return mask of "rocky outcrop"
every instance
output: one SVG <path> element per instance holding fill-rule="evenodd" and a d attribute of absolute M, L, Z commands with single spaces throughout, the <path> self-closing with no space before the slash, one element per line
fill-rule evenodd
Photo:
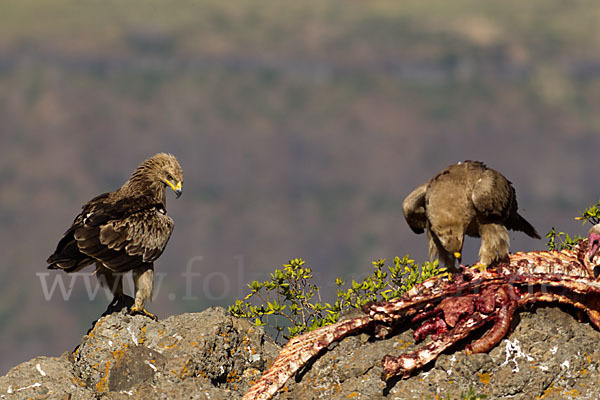
<path fill-rule="evenodd" d="M 349 337 L 336 344 L 319 358 L 303 373 L 299 382 L 288 383 L 284 391 L 278 395 L 278 399 L 446 399 L 461 399 L 469 393 L 486 395 L 488 399 L 600 399 L 600 387 L 596 384 L 600 378 L 600 349 L 597 345 L 600 333 L 587 323 L 578 322 L 574 316 L 556 307 L 542 307 L 517 313 L 512 323 L 514 331 L 489 353 L 468 355 L 460 348 L 447 354 L 443 354 L 429 367 L 408 379 L 399 379 L 386 383 L 381 380 L 381 359 L 386 354 L 398 354 L 418 348 L 412 337 L 412 330 L 406 330 L 385 340 L 373 340 L 366 334 Z"/>
<path fill-rule="evenodd" d="M 124 311 L 106 316 L 98 320 L 91 331 L 86 335 L 74 353 L 66 353 L 57 358 L 40 357 L 11 369 L 7 375 L 0 378 L 0 396 L 22 399 L 36 398 L 105 399 L 231 399 L 240 398 L 265 367 L 278 353 L 278 347 L 264 340 L 262 329 L 254 328 L 248 321 L 231 317 L 227 311 L 221 308 L 210 308 L 203 312 L 178 315 L 157 322 L 142 316 L 128 316 Z"/>
<path fill-rule="evenodd" d="M 6 376 L 0 377 L 0 399 L 239 399 L 280 351 L 265 338 L 261 329 L 254 327 L 247 321 L 231 317 L 223 308 L 210 308 L 200 313 L 182 314 L 157 322 L 141 316 L 130 316 L 121 312 L 102 317 L 84 338 L 74 353 L 65 353 L 59 357 L 39 357 L 14 367 Z M 349 337 L 335 344 L 288 382 L 276 399 L 409 399 L 460 398 L 468 393 L 485 394 L 488 399 L 510 398 L 515 399 L 600 399 L 600 347 L 600 333 L 586 322 L 579 322 L 573 312 L 554 307 L 541 307 L 520 312 L 514 319 L 512 333 L 489 353 L 466 356 L 460 348 L 439 357 L 435 363 L 412 377 L 386 383 L 381 380 L 381 358 L 386 354 L 396 354 L 416 348 L 411 330 L 405 330 L 385 340 L 374 340 L 366 333 Z"/>

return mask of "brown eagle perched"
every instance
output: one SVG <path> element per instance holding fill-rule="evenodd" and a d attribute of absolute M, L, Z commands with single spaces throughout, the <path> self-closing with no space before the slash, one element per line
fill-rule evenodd
<path fill-rule="evenodd" d="M 482 238 L 479 252 L 480 262 L 485 267 L 506 258 L 509 251 L 509 238 L 507 229 L 521 231 L 534 238 L 541 239 L 534 227 L 517 213 L 517 203 L 515 191 L 510 182 L 502 175 L 481 162 L 468 160 L 448 167 L 427 182 L 421 185 L 408 195 L 403 202 L 403 210 L 407 223 L 414 232 L 419 234 L 427 231 L 429 246 L 429 256 L 432 260 L 438 256 L 441 263 L 452 271 L 455 267 L 455 259 L 460 260 L 464 235 Z"/>
<path fill-rule="evenodd" d="M 117 190 L 97 196 L 84 205 L 81 212 L 59 242 L 55 251 L 48 259 L 49 269 L 62 269 L 68 272 L 76 272 L 93 263 L 96 263 L 96 273 L 101 284 L 108 286 L 114 295 L 112 306 L 131 304 L 131 299 L 123 293 L 123 274 L 132 270 L 135 286 L 135 298 L 129 313 L 142 314 L 157 319 L 154 315 L 145 310 L 144 305 L 151 296 L 153 288 L 153 262 L 162 254 L 173 230 L 174 222 L 166 213 L 166 197 L 165 190 L 168 185 L 179 198 L 182 192 L 183 174 L 181 166 L 172 154 L 159 153 L 142 162 L 127 181 Z"/>

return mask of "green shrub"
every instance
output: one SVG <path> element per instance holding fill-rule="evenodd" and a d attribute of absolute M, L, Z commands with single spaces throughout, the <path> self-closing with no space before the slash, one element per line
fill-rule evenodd
<path fill-rule="evenodd" d="M 600 199 L 598 203 L 589 207 L 581 213 L 582 214 L 574 219 L 585 221 L 583 223 L 589 222 L 593 225 L 600 223 Z"/>
<path fill-rule="evenodd" d="M 556 231 L 554 227 L 552 227 L 549 233 L 545 237 L 549 239 L 547 245 L 549 250 L 564 250 L 562 249 L 571 250 L 575 246 L 582 237 L 578 235 L 572 237 L 567 233 L 560 231 Z M 600 223 L 600 201 L 596 204 L 591 206 L 582 212 L 579 216 L 575 217 L 576 220 L 582 220 L 584 225 L 588 222 L 593 225 Z"/>
<path fill-rule="evenodd" d="M 335 282 L 337 289 L 336 298 L 333 303 L 322 302 L 320 288 L 312 282 L 312 270 L 305 266 L 305 261 L 301 259 L 293 259 L 281 269 L 275 269 L 269 280 L 262 282 L 254 281 L 249 284 L 250 292 L 243 300 L 237 300 L 229 309 L 233 316 L 251 319 L 256 326 L 266 325 L 276 330 L 276 336 L 270 338 L 277 342 L 282 337 L 287 339 L 314 329 L 337 322 L 341 314 L 353 308 L 360 308 L 368 302 L 386 300 L 399 296 L 416 284 L 446 270 L 439 267 L 437 261 L 418 264 L 407 255 L 403 258 L 395 257 L 393 266 L 385 267 L 385 258 L 373 262 L 374 271 L 361 282 L 354 281 L 348 286 L 338 277 Z"/>
<path fill-rule="evenodd" d="M 547 245 L 549 250 L 558 250 L 556 251 L 565 250 L 571 250 L 577 244 L 581 237 L 579 236 L 570 237 L 568 233 L 556 231 L 554 227 L 552 227 L 549 233 L 544 236 L 549 239 Z"/>

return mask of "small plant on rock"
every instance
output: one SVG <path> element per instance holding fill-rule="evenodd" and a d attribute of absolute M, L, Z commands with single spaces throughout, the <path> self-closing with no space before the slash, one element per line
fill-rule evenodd
<path fill-rule="evenodd" d="M 583 238 L 579 235 L 571 237 L 569 234 L 561 231 L 556 231 L 554 227 L 552 227 L 549 233 L 545 237 L 549 239 L 547 245 L 549 250 L 570 250 Z M 584 225 L 588 222 L 594 225 L 600 223 L 600 200 L 598 203 L 591 206 L 584 210 L 579 216 L 575 217 L 576 220 L 582 220 Z"/>
<path fill-rule="evenodd" d="M 567 233 L 560 231 L 556 231 L 554 227 L 552 227 L 549 233 L 544 236 L 549 239 L 547 245 L 549 250 L 558 250 L 556 251 L 565 250 L 572 250 L 581 238 L 580 236 L 576 236 L 572 237 Z"/>
<path fill-rule="evenodd" d="M 321 296 L 321 289 L 312 282 L 313 277 L 312 270 L 305 265 L 305 261 L 297 258 L 292 260 L 281 269 L 277 269 L 271 274 L 270 279 L 263 282 L 254 281 L 249 284 L 250 292 L 243 300 L 237 300 L 229 309 L 233 316 L 251 319 L 256 326 L 266 325 L 275 329 L 276 335 L 270 338 L 277 342 L 282 337 L 287 339 L 319 327 L 335 323 L 343 313 L 352 309 L 358 309 L 370 301 L 388 300 L 399 296 L 417 284 L 446 270 L 439 267 L 437 261 L 418 264 L 407 255 L 403 258 L 395 257 L 393 266 L 385 266 L 385 258 L 373 262 L 374 271 L 362 281 L 353 280 L 347 288 L 343 279 L 337 278 L 335 282 L 337 289 L 336 298 L 333 303 L 323 302 Z"/>

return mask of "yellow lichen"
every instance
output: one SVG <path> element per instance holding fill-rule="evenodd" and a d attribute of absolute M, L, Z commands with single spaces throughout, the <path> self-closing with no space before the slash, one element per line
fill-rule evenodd
<path fill-rule="evenodd" d="M 490 384 L 489 383 L 491 378 L 491 374 L 487 372 L 482 372 L 484 373 L 478 373 L 480 382 L 486 385 Z"/>
<path fill-rule="evenodd" d="M 113 359 L 111 363 L 111 361 L 106 361 L 104 369 L 104 373 L 102 377 L 96 385 L 96 391 L 100 393 L 108 391 L 108 380 L 110 369 L 111 364 L 115 365 L 124 355 L 128 347 L 125 343 L 122 348 L 118 348 L 118 349 L 112 352 Z M 99 364 L 94 364 L 91 368 L 97 368 Z"/>
<path fill-rule="evenodd" d="M 87 337 L 93 337 L 96 329 L 101 326 L 103 319 L 99 319 L 101 320 L 98 320 L 92 329 L 87 335 L 89 336 Z"/>
<path fill-rule="evenodd" d="M 191 364 L 192 366 L 192 361 L 188 358 L 182 366 L 180 371 L 178 375 L 181 380 L 183 380 L 188 377 L 192 377 L 193 375 L 193 369 L 190 368 Z"/>
<path fill-rule="evenodd" d="M 171 344 L 164 343 L 160 343 L 160 346 L 164 349 L 171 349 L 177 347 L 178 343 L 175 339 Z"/>
<path fill-rule="evenodd" d="M 76 385 L 78 385 L 84 387 L 87 385 L 79 379 L 77 378 L 79 377 L 73 376 L 72 375 L 72 379 Z"/>
<path fill-rule="evenodd" d="M 140 331 L 140 335 L 138 339 L 138 344 L 143 344 L 145 340 L 146 330 L 147 328 L 145 324 L 141 329 Z"/>
<path fill-rule="evenodd" d="M 341 384 L 337 382 L 336 381 L 333 385 L 334 394 L 335 393 L 339 393 L 337 392 L 341 391 Z"/>
<path fill-rule="evenodd" d="M 536 400 L 540 400 L 551 396 L 556 398 L 556 395 L 560 395 L 560 397 L 565 397 L 569 396 L 573 398 L 576 398 L 580 396 L 580 392 L 575 389 L 565 391 L 563 387 L 557 386 L 552 382 L 550 385 L 544 392 L 541 396 L 536 396 Z"/>
<path fill-rule="evenodd" d="M 399 339 L 397 340 L 396 341 L 398 345 L 397 348 L 400 350 L 404 350 L 410 346 L 413 343 L 405 341 L 401 339 Z"/>
<path fill-rule="evenodd" d="M 226 379 L 227 383 L 229 383 L 231 384 L 237 381 L 240 381 L 241 379 L 235 369 L 234 369 L 228 373 Z"/>
<path fill-rule="evenodd" d="M 110 370 L 110 366 L 111 362 L 109 360 L 105 365 L 105 369 L 104 374 L 100 380 L 98 382 L 95 387 L 96 392 L 102 393 L 103 392 L 107 392 L 108 390 L 108 385 L 107 383 Z"/>

